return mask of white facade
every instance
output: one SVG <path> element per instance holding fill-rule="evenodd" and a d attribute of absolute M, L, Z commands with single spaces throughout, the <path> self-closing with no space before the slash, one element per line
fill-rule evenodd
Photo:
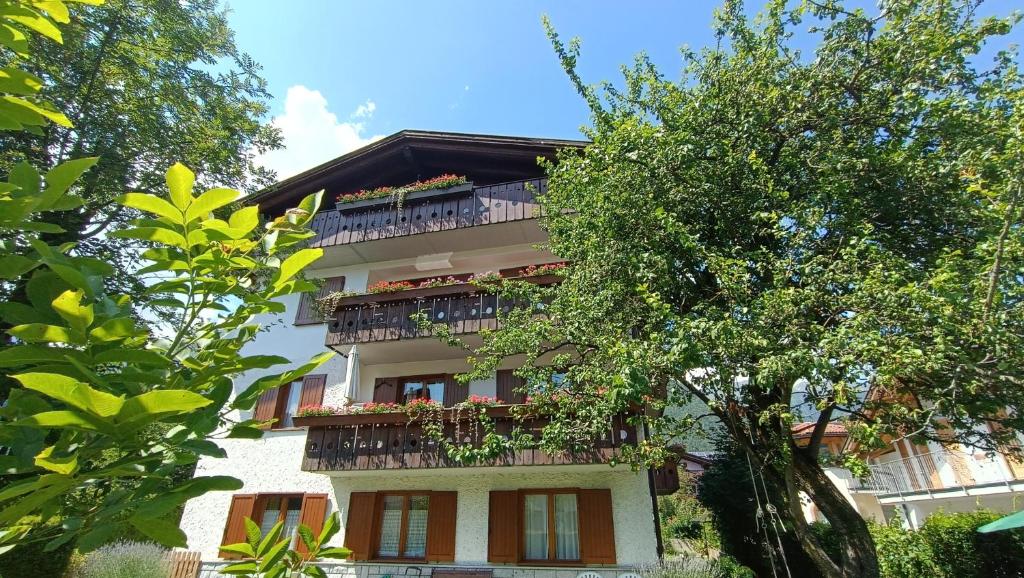
<path fill-rule="evenodd" d="M 432 569 L 455 566 L 492 569 L 494 578 L 575 578 L 580 569 L 535 565 L 497 565 L 488 563 L 489 492 L 502 490 L 601 489 L 610 490 L 616 564 L 595 568 L 606 578 L 614 578 L 620 570 L 658 560 L 656 515 L 649 472 L 605 465 L 552 465 L 315 472 L 302 470 L 308 428 L 288 427 L 269 431 L 259 440 L 225 439 L 217 442 L 227 453 L 226 459 L 202 458 L 195 475 L 226 475 L 241 479 L 244 485 L 236 494 L 326 494 L 327 514 L 339 512 L 343 527 L 331 544 L 344 545 L 352 492 L 433 491 L 457 492 L 454 561 L 442 564 L 411 561 L 391 565 L 383 561 L 328 563 L 323 566 L 332 577 L 373 578 L 394 575 L 430 576 Z M 473 228 L 468 234 L 452 230 L 384 241 L 364 251 L 364 244 L 325 248 L 325 255 L 306 276 L 322 278 L 345 277 L 344 290 L 364 293 L 375 282 L 487 272 L 554 261 L 554 256 L 534 246 L 544 235 L 532 220 Z M 361 345 L 357 402 L 371 402 L 377 378 L 460 373 L 469 369 L 464 351 L 444 346 L 435 339 L 425 338 Z M 325 350 L 326 324 L 295 325 L 294 320 L 301 296 L 292 295 L 282 299 L 288 311 L 256 319 L 263 330 L 243 355 L 281 355 L 297 366 Z M 204 561 L 203 578 L 212 577 L 224 562 L 218 558 L 234 493 L 213 492 L 187 502 L 181 522 L 190 550 L 200 552 Z M 322 406 L 345 406 L 346 358 L 339 354 L 312 373 L 326 375 Z M 469 395 L 497 396 L 496 377 L 469 383 Z M 282 366 L 250 372 L 235 381 L 237 394 L 257 378 L 289 368 Z M 244 410 L 231 417 L 249 420 L 254 412 Z"/>

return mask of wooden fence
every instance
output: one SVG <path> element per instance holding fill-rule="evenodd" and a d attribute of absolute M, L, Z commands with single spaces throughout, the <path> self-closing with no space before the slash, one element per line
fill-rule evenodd
<path fill-rule="evenodd" d="M 201 555 L 199 552 L 185 551 L 172 551 L 167 555 L 169 572 L 169 578 L 196 578 L 199 574 L 201 562 Z"/>

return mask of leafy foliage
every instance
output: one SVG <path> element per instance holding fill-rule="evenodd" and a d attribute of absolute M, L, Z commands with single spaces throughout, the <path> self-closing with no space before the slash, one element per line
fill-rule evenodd
<path fill-rule="evenodd" d="M 834 1 L 797 3 L 774 0 L 752 21 L 739 1 L 727 1 L 717 13 L 715 46 L 699 52 L 684 48 L 681 80 L 668 80 L 642 55 L 625 71 L 622 85 L 587 86 L 577 73 L 578 41 L 565 45 L 549 27 L 550 37 L 568 75 L 592 111 L 591 146 L 563 153 L 549 168 L 549 190 L 540 200 L 553 254 L 571 263 L 560 286 L 522 296 L 535 305 L 505 315 L 503 329 L 486 334 L 475 358 L 478 377 L 509 357 L 525 355 L 523 378 L 567 367 L 573 408 L 557 415 L 544 437 L 566 440 L 634 404 L 648 404 L 648 437 L 630 457 L 640 463 L 659 463 L 670 440 L 698 426 L 701 420 L 660 411 L 698 398 L 786 498 L 784 516 L 816 570 L 824 576 L 877 576 L 878 569 L 866 524 L 821 471 L 818 438 L 799 446 L 789 430 L 797 419 L 815 419 L 819 433 L 830 419 L 850 417 L 859 442 L 870 445 L 906 436 L 962 442 L 993 449 L 1007 446 L 1023 422 L 1024 347 L 1024 229 L 1021 217 L 1021 79 L 1012 53 L 1004 52 L 982 70 L 973 56 L 1018 19 L 977 18 L 974 0 L 883 1 L 875 14 Z M 834 562 L 799 512 L 801 491 L 810 496 L 835 529 L 841 561 Z M 792 38 L 813 29 L 813 51 L 801 54 Z M 1006 426 L 989 434 L 989 420 Z"/>
<path fill-rule="evenodd" d="M 220 550 L 243 556 L 247 560 L 232 564 L 220 570 L 223 574 L 243 576 L 247 578 L 289 578 L 302 575 L 317 578 L 326 578 L 326 573 L 319 567 L 310 562 L 319 558 L 344 559 L 351 555 L 351 551 L 342 547 L 331 547 L 326 545 L 341 528 L 339 513 L 333 512 L 327 519 L 318 536 L 314 535 L 311 529 L 303 524 L 298 525 L 297 534 L 306 550 L 304 554 L 290 548 L 291 537 L 282 537 L 283 522 L 279 521 L 265 536 L 261 535 L 260 527 L 249 518 L 245 518 L 247 542 L 223 546 Z"/>
<path fill-rule="evenodd" d="M 160 335 L 132 318 L 132 296 L 107 294 L 104 289 L 109 266 L 94 259 L 67 255 L 72 246 L 49 247 L 33 231 L 8 227 L 0 262 L 26 264 L 11 277 L 25 276 L 29 304 L 7 303 L 2 312 L 14 344 L 0 351 L 0 365 L 19 383 L 0 414 L 0 444 L 12 449 L 0 462 L 10 481 L 0 492 L 0 523 L 6 548 L 27 540 L 47 540 L 50 549 L 77 538 L 80 550 L 95 548 L 128 523 L 149 538 L 169 546 L 186 546 L 183 532 L 163 517 L 188 499 L 213 490 L 235 490 L 242 485 L 237 479 L 221 476 L 199 477 L 167 486 L 180 465 L 193 463 L 201 456 L 223 456 L 223 451 L 209 438 L 258 435 L 255 422 L 230 419 L 233 411 L 251 409 L 261 392 L 301 376 L 329 358 L 327 353 L 288 371 L 264 376 L 233 398 L 233 376 L 247 370 L 285 364 L 289 360 L 276 356 L 243 356 L 240 349 L 253 339 L 259 327 L 250 323 L 253 315 L 284 310 L 277 297 L 310 289 L 297 275 L 321 254 L 319 249 L 295 249 L 312 234 L 305 226 L 318 207 L 319 194 L 305 198 L 300 207 L 260 229 L 255 206 L 236 210 L 224 221 L 210 214 L 238 200 L 240 192 L 215 188 L 194 196 L 194 173 L 179 164 L 167 170 L 167 197 L 129 192 L 118 202 L 152 215 L 115 234 L 123 238 L 148 240 L 154 246 L 143 253 L 146 297 L 166 304 L 177 313 L 169 333 Z M 47 178 L 45 188 L 27 166 L 18 174 L 13 194 L 0 199 L 0 224 L 17 222 L 6 216 L 25 211 L 22 192 L 45 191 L 39 197 L 54 203 L 31 208 L 35 210 L 75 204 L 64 195 L 73 178 Z M 33 532 L 20 521 L 29 514 L 48 517 L 60 513 L 63 526 L 58 533 Z M 96 501 L 81 503 L 72 498 L 78 492 L 91 491 Z M 130 486 L 116 483 L 125 478 L 139 480 Z"/>
<path fill-rule="evenodd" d="M 152 543 L 128 542 L 121 541 L 99 548 L 87 556 L 76 578 L 166 578 L 169 572 L 169 565 L 166 557 L 169 551 Z"/>

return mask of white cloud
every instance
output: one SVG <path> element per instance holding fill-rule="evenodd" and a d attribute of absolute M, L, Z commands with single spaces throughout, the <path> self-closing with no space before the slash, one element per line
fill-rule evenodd
<path fill-rule="evenodd" d="M 364 122 L 339 122 L 337 115 L 329 111 L 327 101 L 321 93 L 301 85 L 296 85 L 289 88 L 286 95 L 284 112 L 273 118 L 272 124 L 281 130 L 284 148 L 259 155 L 256 160 L 258 164 L 276 171 L 279 179 L 287 178 L 379 139 L 385 135 L 364 135 Z M 371 118 L 376 108 L 374 101 L 369 100 L 358 106 L 349 117 L 367 120 Z"/>

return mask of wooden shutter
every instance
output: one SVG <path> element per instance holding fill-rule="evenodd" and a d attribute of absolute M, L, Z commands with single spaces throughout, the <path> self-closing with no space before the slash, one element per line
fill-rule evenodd
<path fill-rule="evenodd" d="M 375 381 L 373 396 L 373 401 L 378 403 L 387 402 L 394 402 L 398 401 L 398 380 L 394 378 L 377 378 Z"/>
<path fill-rule="evenodd" d="M 306 375 L 302 381 L 302 386 L 298 408 L 313 406 L 318 407 L 322 405 L 325 390 L 326 378 L 326 374 L 317 374 L 313 375 Z"/>
<path fill-rule="evenodd" d="M 344 546 L 352 551 L 351 560 L 370 560 L 375 522 L 374 517 L 377 493 L 373 492 L 353 492 L 350 497 L 345 529 Z"/>
<path fill-rule="evenodd" d="M 253 517 L 256 494 L 237 494 L 232 496 L 232 500 L 229 508 L 221 545 L 226 545 L 246 542 L 245 519 Z M 238 558 L 239 554 L 221 552 L 221 558 Z"/>
<path fill-rule="evenodd" d="M 304 494 L 302 500 L 299 523 L 307 526 L 311 531 L 314 537 L 318 537 L 324 522 L 327 510 L 328 500 L 326 494 Z M 295 549 L 301 554 L 308 554 L 308 550 L 301 538 L 297 534 Z"/>
<path fill-rule="evenodd" d="M 445 382 L 444 389 L 444 397 L 443 406 L 450 407 L 462 402 L 468 398 L 468 392 L 469 386 L 459 383 L 455 378 L 454 374 L 446 374 L 444 377 Z"/>
<path fill-rule="evenodd" d="M 253 419 L 263 421 L 273 419 L 278 405 L 278 388 L 273 388 L 264 392 L 258 400 L 253 415 Z"/>
<path fill-rule="evenodd" d="M 488 561 L 494 563 L 514 563 L 518 561 L 519 549 L 519 496 L 517 491 L 491 491 L 489 499 L 488 556 Z"/>
<path fill-rule="evenodd" d="M 616 564 L 616 558 L 611 493 L 609 489 L 585 489 L 578 492 L 579 531 L 580 545 L 582 563 L 587 564 Z"/>
<path fill-rule="evenodd" d="M 496 378 L 496 397 L 506 403 L 515 404 L 525 403 L 525 395 L 523 388 L 525 381 L 521 377 L 514 375 L 513 370 L 498 370 Z"/>
<path fill-rule="evenodd" d="M 344 290 L 345 276 L 339 277 L 325 278 L 322 287 L 316 292 L 301 293 L 299 303 L 294 323 L 298 325 L 324 323 L 316 304 L 317 300 L 333 292 L 338 292 Z"/>
<path fill-rule="evenodd" d="M 426 556 L 428 562 L 453 562 L 455 555 L 455 543 L 457 508 L 457 492 L 431 492 L 429 499 L 429 510 L 427 528 Z"/>

